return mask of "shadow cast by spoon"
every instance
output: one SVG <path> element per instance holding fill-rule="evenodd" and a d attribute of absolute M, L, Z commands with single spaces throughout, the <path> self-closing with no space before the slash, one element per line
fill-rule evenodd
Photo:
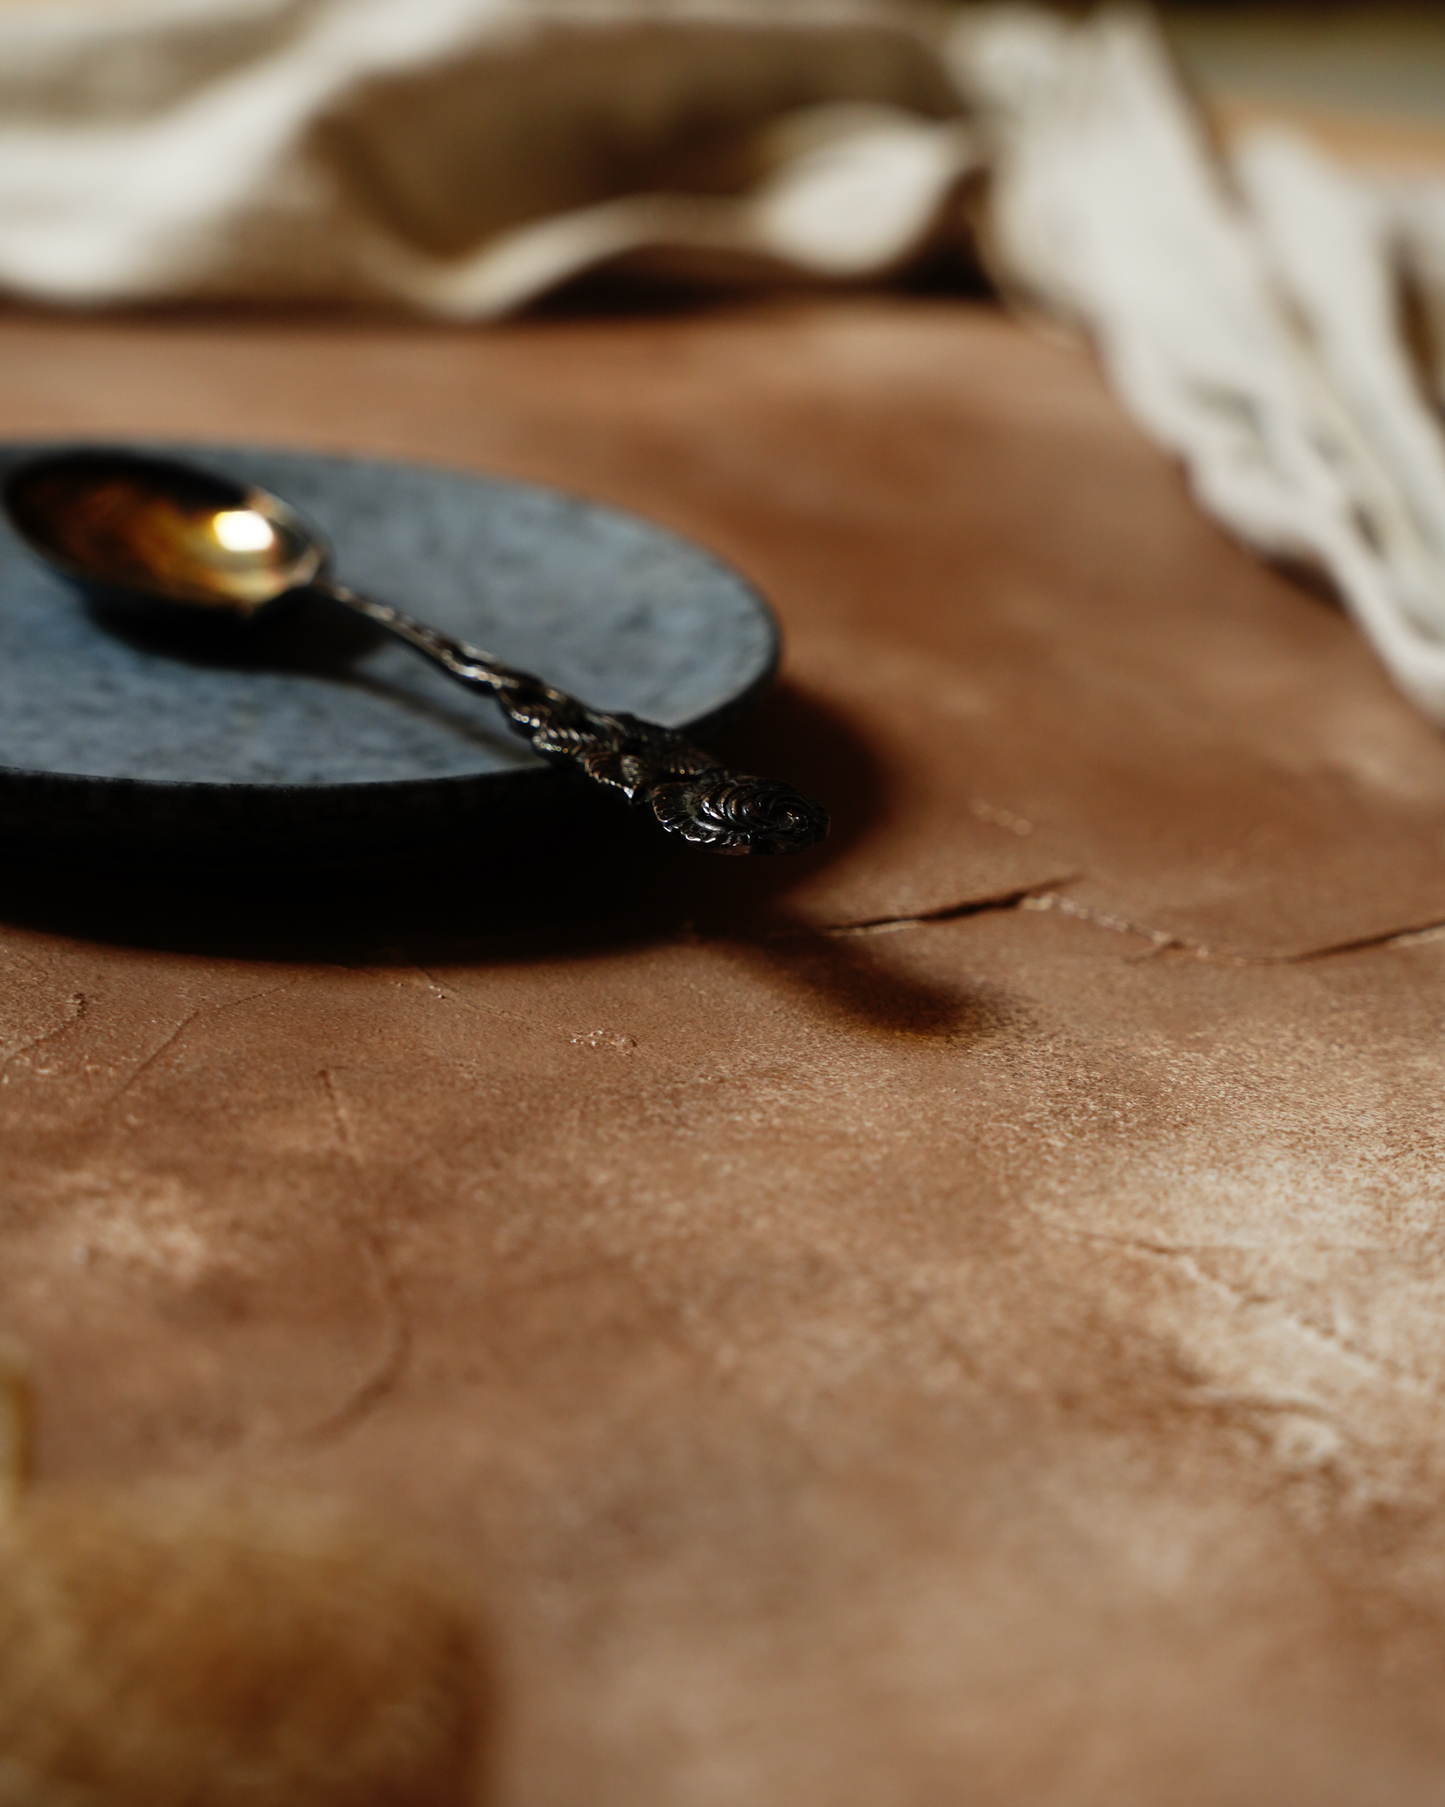
<path fill-rule="evenodd" d="M 220 666 L 256 671 L 289 671 L 343 680 L 353 675 L 355 663 L 387 639 L 381 629 L 361 616 L 338 608 L 319 596 L 299 595 L 281 611 L 243 622 L 194 610 L 174 609 L 165 614 L 125 596 L 90 590 L 79 593 L 85 610 L 103 631 L 151 657 L 198 666 Z"/>
<path fill-rule="evenodd" d="M 304 675 L 384 699 L 388 705 L 432 723 L 443 721 L 449 731 L 523 768 L 536 760 L 508 730 L 490 700 L 438 685 L 421 694 L 361 663 L 389 641 L 389 636 L 366 619 L 315 595 L 300 595 L 284 610 L 244 624 L 186 609 L 162 615 L 127 598 L 101 593 L 89 593 L 82 598 L 88 614 L 107 634 L 152 658 L 201 667 Z M 410 675 L 424 670 L 404 657 L 401 666 Z"/>

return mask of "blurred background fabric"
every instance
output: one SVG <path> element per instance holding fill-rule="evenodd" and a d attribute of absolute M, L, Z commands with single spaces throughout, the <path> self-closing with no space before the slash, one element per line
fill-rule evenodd
<path fill-rule="evenodd" d="M 1445 168 L 1405 157 L 1344 158 L 1298 122 L 1246 107 L 1225 143 L 1201 115 L 1150 13 L 1112 7 L 1081 17 L 1016 5 L 943 10 L 858 0 L 151 0 L 96 9 L 20 6 L 0 15 L 0 286 L 30 301 L 90 306 L 224 298 L 398 305 L 440 318 L 483 321 L 517 310 L 586 272 L 609 268 L 714 283 L 887 281 L 945 249 L 979 261 L 1014 305 L 1090 336 L 1117 391 L 1142 425 L 1183 460 L 1200 504 L 1262 555 L 1323 574 L 1339 592 L 1401 689 L 1445 724 L 1445 456 L 1436 409 L 1445 389 Z M 1229 40 L 1214 37 L 1214 67 L 1228 66 Z"/>

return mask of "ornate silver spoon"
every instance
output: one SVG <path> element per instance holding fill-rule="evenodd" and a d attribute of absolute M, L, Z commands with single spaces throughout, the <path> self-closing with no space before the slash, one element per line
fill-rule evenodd
<path fill-rule="evenodd" d="M 14 528 L 33 550 L 63 575 L 88 588 L 140 597 L 159 605 L 242 622 L 303 593 L 330 598 L 394 634 L 465 686 L 492 694 L 512 729 L 552 762 L 573 765 L 594 782 L 650 810 L 664 828 L 693 843 L 727 854 L 799 852 L 824 838 L 828 814 L 782 781 L 732 772 L 676 732 L 628 714 L 609 714 L 371 597 L 352 591 L 329 577 L 329 548 L 320 534 L 279 497 L 174 460 L 116 450 L 88 449 L 40 456 L 12 469 L 3 487 L 4 508 Z"/>

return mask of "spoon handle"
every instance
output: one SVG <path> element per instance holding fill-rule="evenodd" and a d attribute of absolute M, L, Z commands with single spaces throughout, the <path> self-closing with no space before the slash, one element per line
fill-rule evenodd
<path fill-rule="evenodd" d="M 632 804 L 650 809 L 663 828 L 687 841 L 728 855 L 799 852 L 821 840 L 829 830 L 826 811 L 780 780 L 732 772 L 674 731 L 626 713 L 610 714 L 593 709 L 576 698 L 382 602 L 327 580 L 311 587 L 395 634 L 462 684 L 493 694 L 511 728 L 553 763 L 572 765 L 596 784 L 620 792 Z"/>

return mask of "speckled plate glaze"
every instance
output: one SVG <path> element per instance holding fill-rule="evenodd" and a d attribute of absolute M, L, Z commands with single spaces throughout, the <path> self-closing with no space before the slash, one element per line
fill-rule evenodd
<path fill-rule="evenodd" d="M 69 585 L 43 568 L 0 521 L 0 834 L 60 850 L 249 861 L 268 856 L 328 856 L 465 832 L 507 815 L 553 808 L 570 783 L 508 733 L 490 701 L 469 695 L 403 646 L 321 605 L 306 603 L 239 646 L 180 645 L 145 626 L 89 607 Z M 331 538 L 339 580 L 382 597 L 601 706 L 700 731 L 759 692 L 777 664 L 778 636 L 769 609 L 739 576 L 703 550 L 640 518 L 538 487 L 409 464 L 222 446 L 151 446 L 271 489 L 304 511 Z M 0 471 L 51 446 L 0 445 Z"/>

